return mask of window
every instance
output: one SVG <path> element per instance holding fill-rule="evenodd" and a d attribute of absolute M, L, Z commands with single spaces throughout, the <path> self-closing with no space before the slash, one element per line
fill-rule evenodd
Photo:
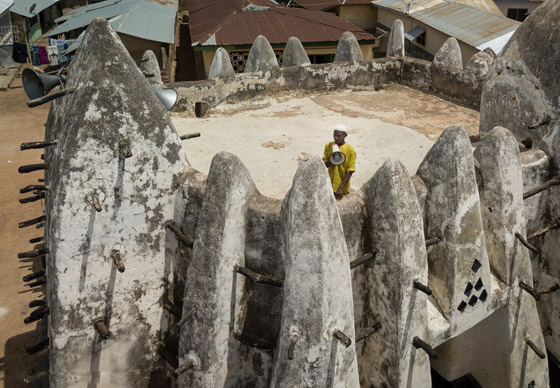
<path fill-rule="evenodd" d="M 424 32 L 416 38 L 416 41 L 419 45 L 424 46 L 426 45 L 426 32 Z"/>
<path fill-rule="evenodd" d="M 244 72 L 247 60 L 249 55 L 249 51 L 230 51 L 229 54 L 230 60 L 235 73 L 240 73 Z M 282 67 L 283 54 L 283 50 L 274 50 L 275 55 L 277 59 L 279 67 Z"/>
<path fill-rule="evenodd" d="M 507 17 L 514 20 L 518 21 L 523 22 L 528 15 L 528 9 L 524 8 L 520 9 L 514 8 L 509 8 L 507 11 Z"/>
<path fill-rule="evenodd" d="M 312 64 L 317 64 L 332 63 L 334 60 L 334 54 L 328 54 L 320 55 L 316 54 L 318 55 L 308 55 L 309 59 Z"/>

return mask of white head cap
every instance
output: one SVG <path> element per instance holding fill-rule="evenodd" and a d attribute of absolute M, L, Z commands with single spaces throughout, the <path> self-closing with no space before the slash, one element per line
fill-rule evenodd
<path fill-rule="evenodd" d="M 347 127 L 343 124 L 337 124 L 334 128 L 335 131 L 341 131 L 347 133 Z"/>

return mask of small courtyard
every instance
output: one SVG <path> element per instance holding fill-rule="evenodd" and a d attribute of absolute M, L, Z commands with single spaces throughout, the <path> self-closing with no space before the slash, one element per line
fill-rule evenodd
<path fill-rule="evenodd" d="M 351 91 L 303 96 L 287 96 L 262 98 L 231 104 L 222 104 L 208 112 L 204 118 L 184 117 L 179 114 L 171 115 L 179 135 L 197 132 L 202 136 L 182 141 L 191 166 L 204 174 L 208 173 L 213 156 L 220 151 L 228 151 L 238 156 L 249 170 L 260 192 L 264 195 L 280 199 L 284 197 L 290 187 L 299 162 L 308 154 L 322 156 L 325 144 L 332 140 L 332 128 L 339 123 L 346 125 L 350 133 L 346 140 L 357 152 L 356 171 L 351 182 L 352 189 L 357 190 L 368 181 L 388 157 L 397 157 L 403 162 L 410 175 L 414 175 L 418 166 L 441 132 L 451 124 L 462 124 L 470 135 L 478 134 L 479 113 L 474 110 L 404 86 L 393 84 L 380 91 Z"/>

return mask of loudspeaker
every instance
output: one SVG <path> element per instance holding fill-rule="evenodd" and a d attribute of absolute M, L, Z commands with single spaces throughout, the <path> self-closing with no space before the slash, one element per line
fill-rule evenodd
<path fill-rule="evenodd" d="M 55 75 L 48 75 L 39 73 L 34 70 L 30 68 L 24 68 L 22 75 L 22 81 L 24 89 L 27 95 L 31 100 L 39 98 L 45 96 L 52 89 L 56 86 L 60 84 L 61 80 L 64 81 L 64 77 L 59 78 L 59 76 Z"/>
<path fill-rule="evenodd" d="M 152 86 L 153 89 L 158 98 L 162 103 L 168 112 L 173 106 L 174 106 L 177 101 L 178 97 L 178 93 L 173 89 L 160 89 L 156 87 Z"/>
<path fill-rule="evenodd" d="M 341 153 L 337 144 L 333 144 L 332 149 L 332 153 L 329 159 L 330 163 L 333 165 L 338 166 L 344 163 L 345 161 L 345 156 L 342 152 Z"/>

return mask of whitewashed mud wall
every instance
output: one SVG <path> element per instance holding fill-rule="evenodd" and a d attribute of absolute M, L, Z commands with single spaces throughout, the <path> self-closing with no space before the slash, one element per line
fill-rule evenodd
<path fill-rule="evenodd" d="M 292 66 L 280 68 L 276 65 L 276 59 L 265 38 L 261 36 L 254 41 L 259 44 L 252 47 L 250 57 L 252 64 L 243 74 L 233 74 L 227 54 L 221 50 L 217 51 L 211 66 L 210 79 L 201 81 L 181 82 L 168 84 L 179 92 L 179 101 L 174 111 L 193 112 L 196 102 L 202 102 L 212 107 L 227 101 L 237 101 L 267 94 L 271 95 L 288 91 L 311 92 L 356 89 L 378 89 L 389 83 L 399 83 L 435 93 L 473 107 L 478 108 L 480 103 L 480 96 L 486 73 L 472 67 L 465 70 L 453 66 L 454 61 L 448 60 L 451 54 L 446 51 L 446 55 L 438 64 L 404 56 L 404 35 L 396 33 L 393 38 L 394 56 L 390 57 L 364 61 L 356 38 L 347 31 L 339 43 L 335 62 L 330 64 L 311 65 L 301 47 L 299 51 L 293 47 L 302 43 L 288 42 L 285 51 L 285 57 Z"/>
<path fill-rule="evenodd" d="M 47 262 L 50 346 L 50 383 L 52 387 L 134 387 L 166 385 L 161 381 L 166 369 L 156 362 L 160 331 L 166 328 L 167 312 L 163 308 L 166 285 L 166 231 L 163 222 L 173 217 L 178 177 L 184 171 L 185 161 L 180 141 L 166 111 L 110 26 L 103 20 L 94 20 L 87 30 L 80 49 L 70 65 L 66 87 L 75 91 L 53 102 L 46 129 L 46 141 L 59 140 L 58 144 L 45 149 L 45 162 L 49 165 L 44 179 L 50 187 L 46 204 L 46 245 L 50 251 Z M 101 337 L 94 324 L 100 319 L 112 334 L 106 339 Z M 120 253 L 125 270 L 121 273 L 113 261 L 115 249 Z"/>
<path fill-rule="evenodd" d="M 188 273 L 183 302 L 183 317 L 190 317 L 182 327 L 179 351 L 180 386 L 293 386 L 296 382 L 313 387 L 329 351 L 332 362 L 321 376 L 332 376 L 333 385 L 352 386 L 348 375 L 338 375 L 343 364 L 333 360 L 355 345 L 361 386 L 431 386 L 430 366 L 451 382 L 469 373 L 487 387 L 522 386 L 548 387 L 548 363 L 537 354 L 546 350 L 533 297 L 519 286 L 520 280 L 532 287 L 532 276 L 526 248 L 515 237 L 516 232 L 525 236 L 521 158 L 509 131 L 497 129 L 494 142 L 489 136 L 480 143 L 473 159 L 465 129 L 453 125 L 444 132 L 422 165 L 414 184 L 398 160 L 388 160 L 361 191 L 346 198 L 337 210 L 343 227 L 336 232 L 337 221 L 312 221 L 330 207 L 329 200 L 321 199 L 322 185 L 313 183 L 328 179 L 320 162 L 300 165 L 292 190 L 283 201 L 266 199 L 253 191 L 253 183 L 236 157 L 218 153 L 211 168 L 196 229 L 194 251 Z M 328 313 L 344 300 L 345 278 L 352 271 L 353 298 L 345 304 L 355 306 L 353 331 L 349 313 Z M 348 252 L 347 267 L 337 267 L 337 259 L 346 255 L 334 241 L 343 234 Z M 257 298 L 266 290 L 284 291 L 284 300 Z M 300 189 L 301 175 L 305 176 L 305 202 L 300 205 L 292 199 Z M 228 205 L 230 198 L 248 192 L 247 204 Z M 332 335 L 336 326 L 347 337 L 349 348 Z M 213 295 L 222 295 L 217 301 L 223 306 L 208 312 L 206 304 L 215 299 Z M 255 254 L 254 243 L 266 239 L 267 249 Z M 239 228 L 225 229 L 236 211 Z M 264 327 L 277 337 L 256 339 Z M 249 190 L 226 183 L 232 179 L 249 185 Z M 271 224 L 259 231 L 252 229 L 258 217 L 262 225 Z M 486 180 L 477 188 L 475 169 Z M 371 258 L 361 265 L 354 264 L 365 254 Z M 320 268 L 325 265 L 337 270 L 329 275 Z M 279 260 L 277 267 L 267 263 L 271 256 Z M 316 343 L 315 327 L 325 344 Z M 446 261 L 437 250 L 450 252 Z M 328 291 L 332 283 L 338 284 L 337 292 Z M 442 196 L 441 191 L 454 192 L 457 196 Z M 346 322 L 336 323 L 337 315 L 346 317 Z M 426 248 L 427 242 L 435 237 L 438 241 Z M 218 234 L 207 239 L 207 229 Z M 486 246 L 491 246 L 491 264 Z M 211 257 L 198 261 L 208 251 Z M 246 266 L 241 274 L 236 266 Z M 296 225 L 303 230 L 294 234 Z M 319 243 L 324 237 L 330 244 Z M 189 316 L 194 306 L 198 311 Z"/>
<path fill-rule="evenodd" d="M 546 182 L 558 184 L 560 160 L 560 80 L 557 75 L 560 61 L 560 41 L 550 38 L 560 36 L 560 26 L 557 22 L 560 17 L 560 2 L 548 0 L 526 19 L 497 57 L 490 71 L 482 93 L 480 129 L 481 135 L 486 135 L 496 126 L 502 126 L 511 130 L 521 148 L 529 151 L 521 153 L 525 167 L 523 172 L 525 192 Z M 535 287 L 543 292 L 560 284 L 560 191 L 560 186 L 555 185 L 542 192 L 526 199 L 527 234 L 532 237 L 528 240 L 536 249 L 530 253 L 532 262 Z M 556 364 L 560 358 L 560 297 L 556 294 L 543 294 L 537 303 L 542 327 L 548 349 Z"/>
<path fill-rule="evenodd" d="M 430 367 L 451 381 L 470 373 L 486 387 L 523 386 L 548 387 L 545 339 L 553 354 L 556 344 L 554 325 L 558 294 L 539 294 L 531 287 L 555 282 L 550 261 L 556 240 L 543 233 L 540 254 L 532 263 L 548 269 L 533 282 L 527 247 L 520 242 L 530 233 L 526 225 L 544 225 L 559 209 L 551 190 L 523 201 L 523 193 L 547 179 L 558 167 L 558 128 L 547 135 L 545 150 L 520 153 L 508 129 L 497 128 L 482 139 L 473 156 L 470 142 L 462 126 L 446 128 L 412 179 L 398 160 L 389 159 L 364 187 L 337 205 L 331 196 L 326 171 L 319 159 L 303 161 L 284 202 L 259 195 L 245 166 L 232 154 L 218 153 L 207 178 L 189 167 L 171 122 L 148 83 L 105 20 L 92 22 L 69 72 L 67 86 L 75 91 L 53 103 L 47 127 L 47 141 L 61 140 L 46 151 L 46 181 L 52 188 L 47 197 L 48 295 L 52 385 L 150 387 L 177 385 L 183 387 L 353 386 L 430 387 Z M 359 61 L 323 66 L 304 66 L 253 73 L 227 83 L 217 79 L 189 86 L 189 91 L 217 102 L 270 89 L 267 79 L 283 80 L 284 85 L 304 84 L 318 90 L 363 84 L 376 85 L 394 79 L 429 88 L 448 77 L 451 85 L 479 85 L 477 78 L 442 62 L 436 66 L 407 58 L 364 63 Z M 110 253 L 118 249 L 127 270 L 119 272 Z M 107 338 L 93 326 L 100 319 L 112 334 Z M 554 333 L 543 336 L 541 324 Z M 406 67 L 418 76 L 403 76 Z"/>

